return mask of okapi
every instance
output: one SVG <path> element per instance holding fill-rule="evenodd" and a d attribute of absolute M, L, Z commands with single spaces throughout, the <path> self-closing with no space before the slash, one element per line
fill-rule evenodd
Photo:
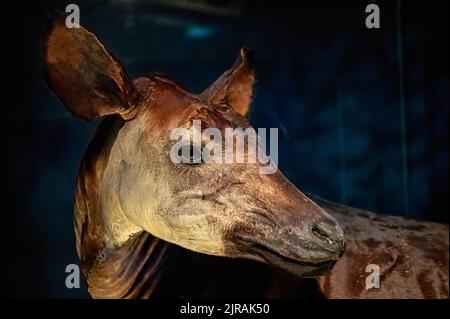
<path fill-rule="evenodd" d="M 271 175 L 260 175 L 257 164 L 175 164 L 170 160 L 169 151 L 173 142 L 169 138 L 172 128 L 188 126 L 195 118 L 207 126 L 223 130 L 227 127 L 251 127 L 246 117 L 252 97 L 255 77 L 246 49 L 242 49 L 236 63 L 201 94 L 193 94 L 174 81 L 160 74 L 151 74 L 131 80 L 120 63 L 99 41 L 94 35 L 83 28 L 66 29 L 63 18 L 53 20 L 44 45 L 44 64 L 49 85 L 72 115 L 89 121 L 98 116 L 105 117 L 88 148 L 81 164 L 76 188 L 74 218 L 77 252 L 81 260 L 81 267 L 90 295 L 95 298 L 124 298 L 171 297 L 221 297 L 226 296 L 279 297 L 305 297 L 305 287 L 312 287 L 311 293 L 320 297 L 448 297 L 448 226 L 410 221 L 392 217 L 384 217 L 318 199 L 317 203 L 302 193 L 279 171 Z M 364 289 L 365 266 L 377 262 L 381 269 L 381 288 L 368 291 Z M 342 222 L 346 235 L 346 245 L 343 230 L 337 221 Z M 342 262 L 333 267 L 343 254 Z M 317 280 L 299 277 L 321 277 Z"/>

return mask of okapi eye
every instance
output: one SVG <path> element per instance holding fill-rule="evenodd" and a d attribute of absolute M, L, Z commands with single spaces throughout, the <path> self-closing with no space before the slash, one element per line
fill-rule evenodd
<path fill-rule="evenodd" d="M 189 144 L 182 146 L 178 151 L 178 155 L 182 158 L 182 162 L 188 164 L 193 165 L 202 163 L 202 154 L 201 149 L 197 146 L 190 144 Z"/>

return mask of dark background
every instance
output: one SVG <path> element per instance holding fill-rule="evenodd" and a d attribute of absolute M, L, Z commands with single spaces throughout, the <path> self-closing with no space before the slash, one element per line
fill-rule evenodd
<path fill-rule="evenodd" d="M 374 1 L 301 1 L 296 7 L 284 1 L 138 1 L 79 1 L 15 2 L 5 14 L 11 39 L 5 51 L 12 56 L 3 65 L 12 71 L 7 81 L 7 96 L 11 99 L 5 117 L 7 160 L 5 175 L 9 183 L 4 193 L 11 208 L 3 211 L 5 280 L 2 284 L 2 294 L 9 297 L 88 297 L 83 289 L 67 289 L 64 282 L 66 265 L 77 261 L 72 223 L 72 211 L 75 183 L 80 160 L 99 121 L 88 123 L 71 117 L 45 84 L 40 63 L 43 21 L 50 8 L 64 9 L 66 3 L 77 3 L 81 10 L 81 24 L 96 34 L 109 50 L 119 58 L 132 77 L 156 71 L 164 73 L 179 81 L 194 92 L 200 92 L 233 64 L 242 45 L 252 47 L 258 78 L 250 120 L 255 127 L 279 127 L 279 167 L 299 189 L 336 201 L 373 211 L 417 219 L 448 223 L 448 54 L 448 1 L 375 1 L 381 8 L 381 29 L 367 29 L 365 7 Z"/>

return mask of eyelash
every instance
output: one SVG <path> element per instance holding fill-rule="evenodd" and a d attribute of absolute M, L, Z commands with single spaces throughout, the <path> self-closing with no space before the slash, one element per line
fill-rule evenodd
<path fill-rule="evenodd" d="M 183 150 L 185 147 L 189 147 L 189 156 L 188 161 L 184 161 L 182 162 L 189 165 L 198 165 L 204 162 L 201 156 L 201 151 L 201 150 L 194 146 L 190 144 L 188 145 L 182 146 L 178 151 L 178 155 L 182 157 L 185 160 L 187 159 L 183 157 Z M 196 162 L 194 161 L 199 157 L 196 157 L 199 156 L 200 156 L 200 161 Z M 195 157 L 196 153 L 195 155 L 196 152 L 198 154 Z"/>

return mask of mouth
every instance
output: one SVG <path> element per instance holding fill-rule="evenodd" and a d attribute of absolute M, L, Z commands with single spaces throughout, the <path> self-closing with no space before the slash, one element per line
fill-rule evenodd
<path fill-rule="evenodd" d="M 288 257 L 262 244 L 253 242 L 245 241 L 246 246 L 250 252 L 258 256 L 266 263 L 288 271 L 300 277 L 309 278 L 317 277 L 324 274 L 333 267 L 337 260 L 331 259 L 314 262 L 302 260 L 297 258 Z"/>

